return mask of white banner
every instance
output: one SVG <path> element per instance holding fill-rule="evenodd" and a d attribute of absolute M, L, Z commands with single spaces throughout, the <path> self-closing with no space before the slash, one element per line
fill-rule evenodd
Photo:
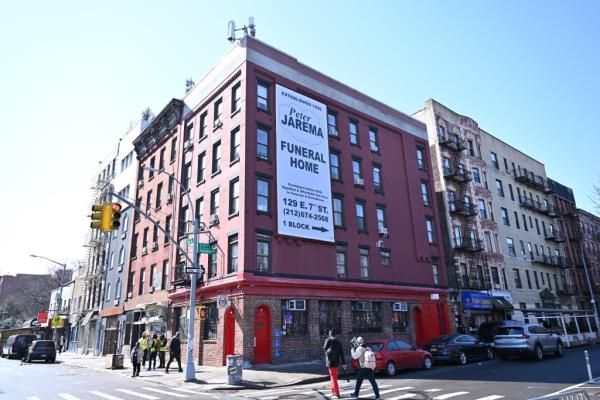
<path fill-rule="evenodd" d="M 334 241 L 328 141 L 327 130 L 326 105 L 276 84 L 276 130 L 278 227 L 279 234 L 330 242 Z"/>

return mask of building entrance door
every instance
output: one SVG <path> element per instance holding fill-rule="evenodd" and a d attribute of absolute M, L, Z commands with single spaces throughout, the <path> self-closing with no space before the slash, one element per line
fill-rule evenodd
<path fill-rule="evenodd" d="M 254 365 L 261 364 L 271 363 L 271 316 L 269 307 L 265 305 L 261 305 L 256 309 L 254 321 Z"/>
<path fill-rule="evenodd" d="M 225 330 L 224 347 L 224 363 L 227 355 L 235 354 L 235 316 L 233 308 L 231 306 L 226 309 L 225 313 L 224 332 Z"/>

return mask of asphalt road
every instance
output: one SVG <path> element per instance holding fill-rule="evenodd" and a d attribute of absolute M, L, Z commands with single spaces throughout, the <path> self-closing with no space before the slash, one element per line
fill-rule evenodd
<path fill-rule="evenodd" d="M 439 400 L 526 400 L 555 392 L 587 380 L 587 374 L 583 353 L 584 348 L 590 352 L 593 376 L 600 376 L 600 346 L 567 350 L 563 358 L 548 357 L 541 362 L 524 359 L 495 360 L 463 366 L 449 365 L 436 365 L 431 371 L 403 371 L 392 378 L 377 376 L 382 397 L 387 400 L 411 399 L 416 400 L 434 399 Z M 253 399 L 264 400 L 287 399 L 328 399 L 329 391 L 327 382 L 266 390 L 208 391 L 200 385 L 183 384 L 173 387 L 114 374 L 60 364 L 23 364 L 19 361 L 0 359 L 0 400 L 49 400 L 53 399 L 72 400 L 124 400 L 207 399 Z M 354 380 L 340 379 L 343 397 L 348 397 L 354 388 Z M 368 380 L 361 389 L 361 399 L 370 399 L 374 397 Z M 600 386 L 584 385 L 590 394 L 600 393 Z"/>

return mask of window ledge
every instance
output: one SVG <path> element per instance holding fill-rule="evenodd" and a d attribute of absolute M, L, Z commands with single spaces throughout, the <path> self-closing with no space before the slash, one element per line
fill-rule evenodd
<path fill-rule="evenodd" d="M 346 226 L 335 226 L 334 224 L 334 229 L 345 230 L 343 231 L 347 230 Z"/>
<path fill-rule="evenodd" d="M 381 155 L 380 150 L 378 149 L 376 150 L 370 149 L 371 153 L 379 155 Z"/>
<path fill-rule="evenodd" d="M 257 161 L 260 161 L 265 162 L 269 164 L 271 164 L 272 163 L 270 159 L 269 158 L 265 158 L 261 156 L 256 155 L 258 156 L 256 156 Z"/>
<path fill-rule="evenodd" d="M 260 112 L 264 113 L 270 116 L 271 116 L 271 112 L 268 109 L 266 110 L 257 106 L 257 111 Z"/>
<path fill-rule="evenodd" d="M 355 144 L 351 143 L 350 144 L 350 145 L 356 147 L 361 148 L 361 147 L 360 143 Z"/>
<path fill-rule="evenodd" d="M 228 219 L 231 219 L 239 216 L 239 211 L 228 215 Z"/>
<path fill-rule="evenodd" d="M 161 209 L 161 205 L 157 205 L 155 208 L 155 211 L 159 211 Z"/>
<path fill-rule="evenodd" d="M 373 191 L 377 194 L 385 195 L 384 191 L 382 190 L 384 189 L 376 189 Z"/>
<path fill-rule="evenodd" d="M 232 117 L 240 113 L 241 111 L 241 107 L 236 108 L 238 109 L 232 111 L 230 115 L 230 117 Z"/>
<path fill-rule="evenodd" d="M 198 143 L 200 143 L 207 139 L 208 137 L 208 135 L 204 134 L 206 135 L 201 136 L 198 141 Z"/>
<path fill-rule="evenodd" d="M 229 165 L 230 167 L 234 165 L 239 162 L 240 162 L 240 159 L 242 158 L 239 157 L 231 161 Z"/>
<path fill-rule="evenodd" d="M 150 181 L 154 179 L 154 175 L 148 177 L 148 181 Z"/>
<path fill-rule="evenodd" d="M 270 219 L 272 216 L 273 215 L 269 212 L 259 211 L 257 209 L 256 214 L 257 215 L 261 215 L 268 216 Z"/>
<path fill-rule="evenodd" d="M 365 189 L 365 185 L 363 184 L 354 183 L 354 186 L 355 188 L 359 188 L 363 190 Z"/>
<path fill-rule="evenodd" d="M 370 233 L 366 230 L 358 230 L 357 232 L 360 234 L 368 235 Z"/>
<path fill-rule="evenodd" d="M 207 182 L 205 181 L 207 180 L 203 179 L 202 180 L 196 183 L 196 185 L 197 187 Z"/>
<path fill-rule="evenodd" d="M 213 178 L 218 175 L 221 174 L 222 170 L 220 169 L 212 173 L 211 178 Z"/>
<path fill-rule="evenodd" d="M 172 159 L 168 162 L 171 164 L 173 164 L 175 161 L 175 159 Z"/>

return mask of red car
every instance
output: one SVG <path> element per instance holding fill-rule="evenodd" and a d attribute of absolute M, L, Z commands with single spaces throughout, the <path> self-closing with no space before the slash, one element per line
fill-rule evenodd
<path fill-rule="evenodd" d="M 433 359 L 430 353 L 426 351 L 418 349 L 402 340 L 392 339 L 385 339 L 372 342 L 365 344 L 375 353 L 376 359 L 376 367 L 375 371 L 384 371 L 390 376 L 394 376 L 399 369 L 419 368 L 429 370 L 433 364 Z M 359 364 L 354 358 L 352 361 L 352 368 L 357 369 Z"/>

